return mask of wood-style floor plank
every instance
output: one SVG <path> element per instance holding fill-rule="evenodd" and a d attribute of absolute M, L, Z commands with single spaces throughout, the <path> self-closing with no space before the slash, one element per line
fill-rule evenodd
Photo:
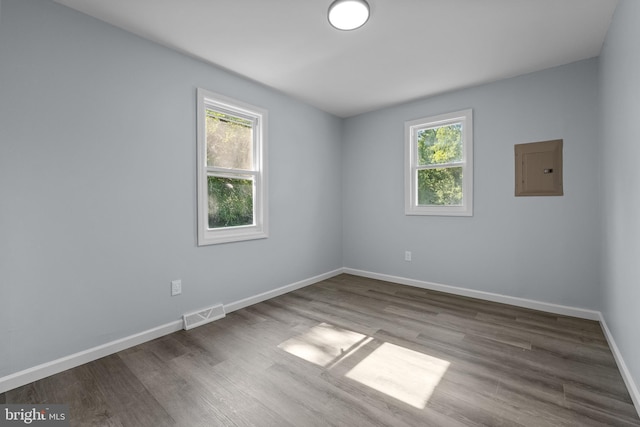
<path fill-rule="evenodd" d="M 640 420 L 598 322 L 594 322 L 344 274 L 232 313 L 213 323 L 187 331 L 180 331 L 1 394 L 0 403 L 64 403 L 70 406 L 72 426 L 166 426 L 408 426 L 640 426 Z"/>

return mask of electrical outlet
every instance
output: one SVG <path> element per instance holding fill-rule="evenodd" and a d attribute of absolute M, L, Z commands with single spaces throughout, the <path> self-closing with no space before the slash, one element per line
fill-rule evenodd
<path fill-rule="evenodd" d="M 171 283 L 171 296 L 175 296 L 181 294 L 182 290 L 182 285 L 181 280 L 173 280 Z"/>
<path fill-rule="evenodd" d="M 412 259 L 412 255 L 411 251 L 405 251 L 405 261 L 411 261 Z"/>

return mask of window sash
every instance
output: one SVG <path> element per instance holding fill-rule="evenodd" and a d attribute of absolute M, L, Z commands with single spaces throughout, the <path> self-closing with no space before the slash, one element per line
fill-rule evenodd
<path fill-rule="evenodd" d="M 224 168 L 206 167 L 206 174 L 215 174 L 219 176 L 228 175 L 227 177 L 231 178 L 240 175 L 258 177 L 260 173 L 256 170 L 250 170 L 238 169 Z"/>
<path fill-rule="evenodd" d="M 204 107 L 205 109 L 205 127 L 206 125 L 206 117 L 216 117 L 208 113 L 212 111 L 234 118 L 247 121 L 251 123 L 252 138 L 251 142 L 252 150 L 251 167 L 248 169 L 234 169 L 232 170 L 253 171 L 259 171 L 259 149 L 261 134 L 261 122 L 260 118 L 240 111 L 235 111 L 220 105 L 205 101 Z M 224 168 L 208 164 L 207 150 L 208 148 L 208 141 L 206 141 L 206 131 L 205 133 L 205 154 L 204 159 L 206 168 L 229 169 L 233 168 Z M 245 124 L 239 121 L 228 120 L 233 123 Z"/>
<path fill-rule="evenodd" d="M 466 162 L 453 162 L 449 163 L 442 163 L 426 165 L 414 165 L 413 167 L 416 171 L 420 170 L 431 169 L 440 169 L 445 168 L 460 167 L 464 167 L 466 164 Z"/>
<path fill-rule="evenodd" d="M 223 173 L 207 172 L 207 182 L 209 177 L 243 180 L 247 180 L 251 181 L 252 191 L 252 203 L 253 207 L 252 212 L 252 224 L 232 225 L 221 227 L 212 227 L 211 228 L 207 220 L 207 230 L 220 230 L 244 228 L 256 226 L 256 204 L 257 188 L 259 188 L 259 175 L 250 173 L 235 174 L 233 173 Z M 209 206 L 207 206 L 207 219 L 210 215 Z M 209 194 L 207 194 L 208 198 Z"/>
<path fill-rule="evenodd" d="M 466 162 L 465 153 L 466 149 L 464 141 L 465 129 L 465 125 L 464 120 L 456 119 L 452 120 L 438 122 L 437 124 L 424 127 L 417 126 L 413 128 L 411 144 L 414 151 L 412 154 L 412 164 L 416 167 L 429 167 L 431 166 L 436 167 L 443 165 L 462 163 Z M 440 163 L 434 163 L 427 165 L 419 165 L 418 141 L 420 132 L 457 124 L 460 124 L 462 129 L 462 139 L 461 143 L 462 159 L 456 162 Z"/>

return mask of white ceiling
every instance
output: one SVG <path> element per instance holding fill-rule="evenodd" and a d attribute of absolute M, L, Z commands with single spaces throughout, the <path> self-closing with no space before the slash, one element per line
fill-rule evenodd
<path fill-rule="evenodd" d="M 334 30 L 327 21 L 327 9 L 332 0 L 55 0 L 60 3 L 141 36 L 212 63 L 272 87 L 340 117 L 347 117 L 410 100 L 539 70 L 598 56 L 618 0 L 368 0 L 371 7 L 371 17 L 365 27 L 349 32 Z"/>

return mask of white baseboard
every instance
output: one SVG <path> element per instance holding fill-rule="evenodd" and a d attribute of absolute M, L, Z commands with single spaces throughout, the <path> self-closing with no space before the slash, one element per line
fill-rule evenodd
<path fill-rule="evenodd" d="M 613 354 L 622 377 L 626 385 L 631 398 L 640 417 L 640 392 L 632 377 L 630 372 L 619 350 L 602 314 L 600 314 L 600 318 L 599 320 L 604 334 L 611 350 Z"/>
<path fill-rule="evenodd" d="M 178 320 L 126 337 L 42 364 L 0 378 L 0 393 L 2 393 L 38 380 L 126 349 L 183 329 L 183 320 Z M 342 268 L 316 276 L 241 300 L 224 305 L 226 314 L 234 311 L 321 281 L 335 276 L 342 273 L 343 269 Z"/>
<path fill-rule="evenodd" d="M 7 376 L 0 378 L 0 393 L 2 393 L 38 380 L 98 359 L 131 347 L 160 337 L 182 329 L 183 324 L 182 320 L 177 320 L 139 333 L 73 354 L 11 374 Z"/>
<path fill-rule="evenodd" d="M 555 304 L 522 298 L 475 290 L 430 282 L 360 270 L 349 268 L 345 268 L 344 273 L 411 286 L 426 289 L 438 291 L 468 297 L 517 306 L 557 314 L 581 318 L 591 320 L 600 320 L 602 315 L 598 311 Z"/>

